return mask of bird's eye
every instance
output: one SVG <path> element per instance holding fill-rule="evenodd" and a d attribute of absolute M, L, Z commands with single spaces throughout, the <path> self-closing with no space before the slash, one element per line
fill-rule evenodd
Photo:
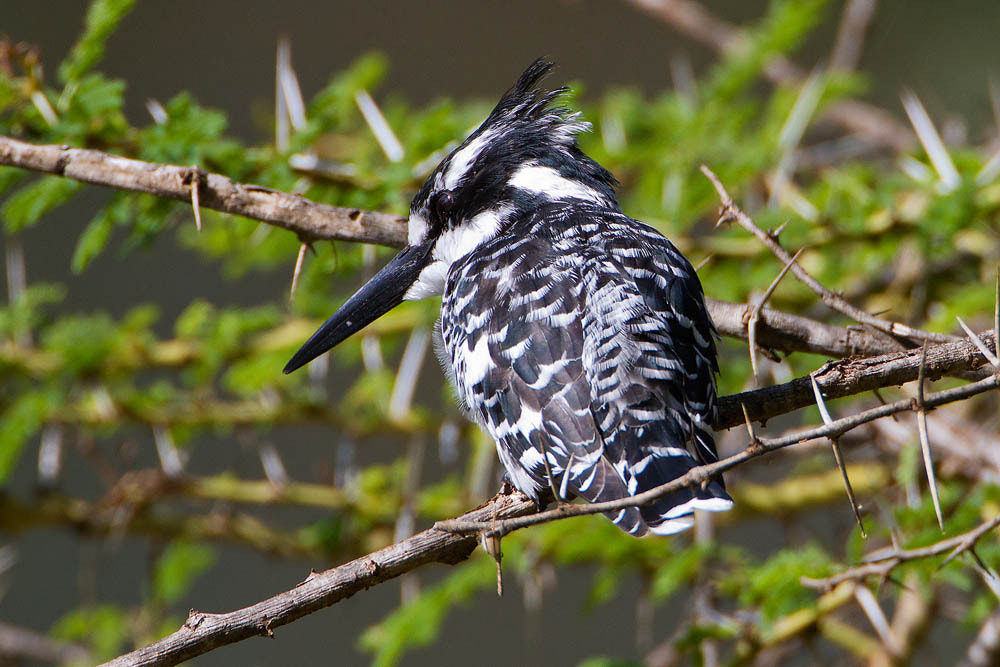
<path fill-rule="evenodd" d="M 439 224 L 443 225 L 451 214 L 454 203 L 454 195 L 449 191 L 445 190 L 436 195 L 432 203 L 432 209 L 434 214 L 437 219 Z"/>

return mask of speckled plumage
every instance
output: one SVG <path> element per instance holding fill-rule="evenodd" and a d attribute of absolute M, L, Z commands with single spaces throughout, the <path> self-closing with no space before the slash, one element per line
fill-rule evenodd
<path fill-rule="evenodd" d="M 516 487 L 534 498 L 548 483 L 541 453 L 546 451 L 556 488 L 596 502 L 642 492 L 685 473 L 692 466 L 718 460 L 709 425 L 715 410 L 715 334 L 703 303 L 702 290 L 692 267 L 668 240 L 651 228 L 609 208 L 580 202 L 546 203 L 510 225 L 502 233 L 452 265 L 445 287 L 441 315 L 441 334 L 458 393 L 471 412 L 497 442 L 499 455 Z M 692 509 L 727 509 L 730 503 L 721 481 L 712 481 L 706 489 L 681 490 L 638 510 L 621 511 L 610 518 L 624 530 L 638 536 L 648 529 L 667 534 L 690 526 Z"/>
<path fill-rule="evenodd" d="M 716 408 L 716 334 L 705 307 L 701 285 L 691 264 L 658 231 L 621 213 L 615 194 L 615 178 L 578 148 L 575 136 L 590 126 L 554 102 L 563 91 L 537 91 L 535 86 L 552 64 L 536 60 L 504 96 L 484 123 L 433 171 L 411 203 L 408 246 L 319 329 L 285 368 L 292 371 L 348 336 L 402 300 L 442 294 L 439 357 L 468 412 L 496 441 L 499 456 L 514 486 L 535 499 L 548 486 L 564 499 L 576 495 L 594 503 L 634 495 L 679 477 L 694 466 L 718 460 L 710 427 Z M 673 533 L 693 525 L 693 510 L 720 511 L 732 506 L 720 477 L 702 487 L 677 491 L 649 505 L 608 515 L 620 528 L 633 535 Z"/>

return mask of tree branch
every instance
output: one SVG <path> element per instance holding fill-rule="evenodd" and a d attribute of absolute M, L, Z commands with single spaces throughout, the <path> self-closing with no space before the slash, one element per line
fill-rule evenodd
<path fill-rule="evenodd" d="M 325 572 L 312 574 L 296 587 L 243 609 L 223 614 L 214 614 L 192 611 L 183 626 L 168 637 L 106 663 L 106 667 L 118 667 L 144 665 L 173 665 L 205 653 L 215 648 L 255 636 L 272 636 L 274 629 L 347 598 L 356 593 L 432 562 L 453 564 L 466 560 L 478 543 L 475 537 L 429 529 L 403 541 Z M 515 492 L 508 495 L 499 494 L 483 506 L 459 518 L 488 525 L 491 520 L 502 520 L 536 511 L 534 503 L 522 494 Z"/>
<path fill-rule="evenodd" d="M 744 423 L 743 407 L 751 421 L 763 421 L 814 404 L 815 400 L 810 378 L 814 377 L 825 398 L 834 399 L 885 387 L 903 384 L 918 379 L 923 350 L 916 349 L 873 357 L 845 359 L 829 363 L 809 376 L 798 378 L 789 382 L 728 396 L 720 397 L 717 418 L 714 424 L 715 429 L 725 429 Z M 981 353 L 968 339 L 927 347 L 925 374 L 928 379 L 935 379 L 948 375 L 959 375 L 971 370 L 977 370 L 987 364 Z M 996 345 L 988 335 L 986 346 Z"/>
<path fill-rule="evenodd" d="M 200 206 L 262 221 L 291 231 L 308 240 L 341 240 L 401 247 L 407 242 L 405 218 L 372 211 L 339 208 L 313 202 L 302 197 L 235 182 L 220 174 L 198 172 Z M 194 169 L 130 159 L 90 149 L 76 149 L 54 145 L 35 145 L 0 135 L 0 164 L 57 175 L 87 183 L 126 191 L 147 193 L 182 201 L 190 200 Z M 759 314 L 756 339 L 760 347 L 790 352 L 801 351 L 838 357 L 881 354 L 895 350 L 888 341 L 867 331 L 830 325 L 807 318 L 765 308 Z M 747 326 L 743 317 L 749 306 L 708 298 L 706 302 L 714 322 L 723 335 L 747 340 Z M 26 350 L 6 344 L 0 347 L 0 357 L 24 366 L 35 360 L 39 369 L 47 372 L 52 361 L 37 351 Z M 166 363 L 183 363 L 187 356 L 174 354 Z"/>
<path fill-rule="evenodd" d="M 766 247 L 786 266 L 790 266 L 794 275 L 816 293 L 827 306 L 863 324 L 892 336 L 910 339 L 914 341 L 929 341 L 939 343 L 954 341 L 957 337 L 918 330 L 901 323 L 883 320 L 855 307 L 840 296 L 828 290 L 795 261 L 794 257 L 785 250 L 778 241 L 776 233 L 770 234 L 760 229 L 746 213 L 736 205 L 719 179 L 709 167 L 702 165 L 701 170 L 713 185 L 719 196 L 722 206 L 718 224 L 734 221 L 754 236 Z"/>
<path fill-rule="evenodd" d="M 195 167 L 184 167 L 139 161 L 94 150 L 51 145 L 35 145 L 0 135 L 0 164 L 53 174 L 79 181 L 126 191 L 146 193 L 181 201 L 192 201 L 192 188 L 198 186 L 198 203 L 203 207 L 258 220 L 296 232 L 304 240 L 330 239 L 374 243 L 399 247 L 405 243 L 406 218 L 382 213 L 336 207 L 312 202 L 302 197 L 252 185 L 237 183 L 222 175 L 205 172 Z"/>
<path fill-rule="evenodd" d="M 928 558 L 949 553 L 945 563 L 965 551 L 971 550 L 980 539 L 1000 526 L 1000 514 L 965 533 L 924 547 L 911 549 L 892 548 L 872 555 L 866 558 L 868 562 L 848 569 L 840 574 L 823 579 L 801 578 L 803 585 L 813 588 L 828 590 L 846 581 L 854 581 L 861 582 L 869 576 L 887 577 L 898 566 L 909 561 Z"/>

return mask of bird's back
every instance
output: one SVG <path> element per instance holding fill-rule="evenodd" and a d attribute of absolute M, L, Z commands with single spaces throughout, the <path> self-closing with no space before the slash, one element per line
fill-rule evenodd
<path fill-rule="evenodd" d="M 442 335 L 458 394 L 493 437 L 510 478 L 519 489 L 537 499 L 540 488 L 551 486 L 562 496 L 574 493 L 594 503 L 634 495 L 680 476 L 696 465 L 717 460 L 710 425 L 715 408 L 715 333 L 705 308 L 701 287 L 692 267 L 668 240 L 649 227 L 606 207 L 574 202 L 541 207 L 451 267 L 442 304 Z M 677 532 L 691 525 L 693 509 L 727 510 L 731 502 L 720 480 L 705 487 L 678 491 L 647 507 L 618 512 L 610 517 L 624 530 L 633 534 Z"/>

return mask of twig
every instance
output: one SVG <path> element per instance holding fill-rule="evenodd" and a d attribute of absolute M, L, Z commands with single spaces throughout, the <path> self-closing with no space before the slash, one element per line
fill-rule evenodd
<path fill-rule="evenodd" d="M 401 247 L 407 242 L 405 218 L 372 211 L 339 208 L 313 202 L 301 197 L 234 182 L 219 174 L 201 173 L 200 206 L 255 219 L 295 232 L 304 240 L 344 240 Z M 190 178 L 190 168 L 139 161 L 97 151 L 50 145 L 35 145 L 0 136 L 0 164 L 60 175 L 75 180 L 127 191 L 146 192 L 181 201 L 190 201 L 190 186 L 183 183 Z M 808 318 L 763 308 L 760 312 L 756 333 L 758 346 L 768 349 L 809 352 L 836 357 L 883 354 L 893 350 L 887 341 L 869 333 L 826 324 Z M 707 298 L 706 302 L 714 322 L 723 335 L 747 339 L 747 328 L 743 318 L 747 306 Z M 30 350 L 19 350 L 8 355 L 0 348 L 0 355 L 22 365 L 25 358 L 41 359 L 42 353 Z"/>
<path fill-rule="evenodd" d="M 928 558 L 950 552 L 944 564 L 957 555 L 972 548 L 980 539 L 1000 525 L 1000 514 L 964 534 L 943 540 L 925 547 L 910 549 L 891 548 L 880 552 L 863 564 L 849 568 L 842 573 L 823 579 L 801 578 L 802 585 L 812 588 L 828 590 L 848 581 L 860 582 L 871 576 L 886 577 L 898 566 L 909 561 Z"/>
<path fill-rule="evenodd" d="M 798 264 L 791 262 L 792 257 L 773 236 L 760 229 L 746 213 L 736 205 L 717 176 L 707 166 L 702 165 L 701 170 L 715 188 L 722 203 L 720 221 L 733 220 L 756 237 L 781 261 L 786 264 L 791 264 L 791 269 L 796 276 L 819 296 L 825 304 L 860 323 L 870 326 L 892 336 L 907 338 L 915 341 L 926 340 L 939 343 L 954 341 L 956 337 L 918 330 L 897 322 L 886 321 L 875 317 L 851 305 L 838 295 L 828 290 Z"/>
<path fill-rule="evenodd" d="M 752 370 L 755 380 L 758 376 L 756 357 L 756 334 L 761 310 L 773 293 L 790 268 L 791 263 L 795 262 L 805 248 L 798 251 L 792 258 L 791 262 L 786 264 L 769 286 L 761 298 L 755 302 L 753 306 L 749 308 L 745 316 L 747 329 L 747 337 L 751 362 Z"/>
<path fill-rule="evenodd" d="M 59 641 L 37 632 L 0 621 L 0 655 L 6 664 L 21 664 L 21 661 L 64 664 L 69 663 L 87 663 L 93 660 L 88 650 L 80 645 Z"/>

